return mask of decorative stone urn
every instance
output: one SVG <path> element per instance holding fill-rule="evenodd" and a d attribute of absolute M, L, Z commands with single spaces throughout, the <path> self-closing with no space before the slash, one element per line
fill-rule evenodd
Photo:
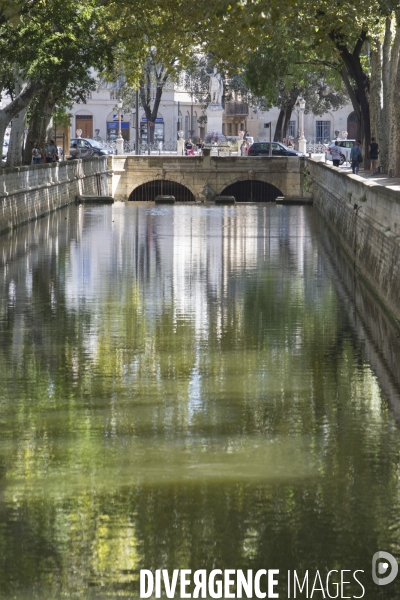
<path fill-rule="evenodd" d="M 180 156 L 184 155 L 185 142 L 183 138 L 184 132 L 185 131 L 182 130 L 178 131 L 178 138 L 179 138 L 177 142 L 177 155 Z"/>

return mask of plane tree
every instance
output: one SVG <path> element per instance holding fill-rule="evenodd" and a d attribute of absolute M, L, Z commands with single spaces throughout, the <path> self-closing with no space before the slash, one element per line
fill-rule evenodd
<path fill-rule="evenodd" d="M 149 125 L 150 141 L 154 138 L 154 125 L 165 85 L 170 81 L 177 81 L 182 73 L 193 64 L 194 58 L 204 52 L 211 21 L 215 32 L 215 13 L 212 3 L 208 0 L 196 4 L 189 0 L 156 0 L 150 3 L 146 0 L 119 0 L 107 3 L 107 12 L 110 26 L 118 39 L 116 58 L 119 66 L 118 73 L 123 74 L 124 82 L 121 91 L 121 97 L 132 94 L 127 90 L 138 89 L 140 93 L 140 102 Z M 115 70 L 104 69 L 102 75 L 111 80 L 115 80 Z"/>
<path fill-rule="evenodd" d="M 274 140 L 279 141 L 286 137 L 292 113 L 298 98 L 302 96 L 306 102 L 306 111 L 321 115 L 330 110 L 336 110 L 348 100 L 340 79 L 334 70 L 320 66 L 317 71 L 305 70 L 303 65 L 298 64 L 299 60 L 299 53 L 292 48 L 284 55 L 281 51 L 281 45 L 265 43 L 248 61 L 244 70 L 244 78 L 252 91 L 265 99 L 268 108 L 276 105 L 280 110 L 275 131 Z"/>
<path fill-rule="evenodd" d="M 337 70 L 340 74 L 361 126 L 365 147 L 369 144 L 371 135 L 370 92 L 371 81 L 370 50 L 375 50 L 382 37 L 385 18 L 392 17 L 396 6 L 391 0 L 361 0 L 355 4 L 349 1 L 335 2 L 328 0 L 317 0 L 311 3 L 304 0 L 289 1 L 265 0 L 244 3 L 225 0 L 216 0 L 216 10 L 222 23 L 219 41 L 212 39 L 210 43 L 210 50 L 214 50 L 227 61 L 232 62 L 239 56 L 242 62 L 245 55 L 249 56 L 265 43 L 279 45 L 283 55 L 293 50 L 298 53 L 297 61 L 306 71 L 323 66 Z M 386 43 L 391 59 L 392 85 L 395 80 L 398 66 L 398 43 Z M 235 52 L 233 57 L 230 45 L 233 34 L 235 41 Z M 271 68 L 275 68 L 271 60 Z"/>
<path fill-rule="evenodd" d="M 21 164 L 21 133 L 25 125 L 25 112 L 31 102 L 34 102 L 29 112 L 31 121 L 27 149 L 28 155 L 35 140 L 44 143 L 55 105 L 60 105 L 90 89 L 94 82 L 89 72 L 91 67 L 110 65 L 113 59 L 112 37 L 108 36 L 107 25 L 104 8 L 95 0 L 49 0 L 45 3 L 32 3 L 29 10 L 25 10 L 19 14 L 18 22 L 4 21 L 0 24 L 0 53 L 7 58 L 0 66 L 0 87 L 10 95 L 11 101 L 0 113 L 0 137 L 4 136 L 4 132 L 9 122 L 13 120 L 10 149 L 8 160 L 11 165 Z"/>

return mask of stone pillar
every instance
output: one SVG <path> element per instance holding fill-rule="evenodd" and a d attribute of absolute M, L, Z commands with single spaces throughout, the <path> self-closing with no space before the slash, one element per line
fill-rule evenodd
<path fill-rule="evenodd" d="M 306 149 L 307 141 L 304 137 L 302 138 L 300 138 L 298 142 L 299 150 L 301 152 L 305 154 L 306 153 Z"/>
<path fill-rule="evenodd" d="M 207 133 L 213 132 L 217 132 L 222 133 L 222 123 L 223 107 L 220 105 L 214 105 L 210 104 L 207 109 Z"/>
<path fill-rule="evenodd" d="M 124 141 L 122 137 L 118 137 L 116 141 L 117 155 L 120 155 L 124 154 Z"/>
<path fill-rule="evenodd" d="M 182 139 L 178 139 L 177 142 L 177 155 L 180 156 L 184 155 L 185 154 L 184 150 L 185 146 L 185 141 Z"/>

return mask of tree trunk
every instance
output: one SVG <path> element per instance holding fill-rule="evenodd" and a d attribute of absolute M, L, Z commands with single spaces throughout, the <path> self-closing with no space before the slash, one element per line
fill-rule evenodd
<path fill-rule="evenodd" d="M 43 150 L 51 134 L 52 117 L 55 105 L 55 100 L 51 91 L 47 90 L 41 93 L 37 98 L 31 115 L 25 150 L 24 160 L 27 165 L 31 163 L 32 150 L 35 143 L 39 143 Z"/>
<path fill-rule="evenodd" d="M 385 25 L 385 34 L 382 49 L 382 96 L 380 122 L 380 137 L 378 142 L 380 146 L 380 164 L 384 172 L 388 172 L 389 164 L 389 132 L 390 88 L 390 61 L 391 55 L 390 51 L 392 43 L 392 17 L 387 17 Z"/>
<path fill-rule="evenodd" d="M 24 141 L 27 107 L 24 107 L 18 114 L 13 117 L 9 146 L 7 156 L 6 167 L 13 167 L 20 166 L 22 162 L 22 156 Z M 23 89 L 26 83 L 17 74 L 15 85 L 15 95 L 18 96 Z"/>
<path fill-rule="evenodd" d="M 294 104 L 288 104 L 290 105 L 286 106 L 285 113 L 283 129 L 283 135 L 286 139 L 287 137 L 290 122 L 290 120 L 294 106 Z"/>
<path fill-rule="evenodd" d="M 359 133 L 361 130 L 361 113 L 359 104 L 355 93 L 350 81 L 346 68 L 343 66 L 341 71 L 341 75 L 353 107 L 356 116 L 357 130 L 356 138 L 358 139 L 360 137 Z"/>
<path fill-rule="evenodd" d="M 154 124 L 155 124 L 158 112 L 159 105 L 161 100 L 163 89 L 163 87 L 158 86 L 156 90 L 156 94 L 154 102 L 153 109 L 151 112 L 151 121 L 152 125 L 150 129 L 151 143 L 155 142 L 154 141 L 154 137 L 155 129 Z"/>
<path fill-rule="evenodd" d="M 371 80 L 370 99 L 371 121 L 371 133 L 378 143 L 381 144 L 381 125 L 380 121 L 381 115 L 382 78 L 382 65 L 381 46 L 379 43 L 376 49 L 371 52 Z"/>
<path fill-rule="evenodd" d="M 41 82 L 29 82 L 19 95 L 10 103 L 5 108 L 0 111 L 0 139 L 4 139 L 5 132 L 8 125 L 12 119 L 28 106 L 32 98 L 42 85 Z"/>
<path fill-rule="evenodd" d="M 163 67 L 158 70 L 157 64 L 154 60 L 150 60 L 147 65 L 144 71 L 144 77 L 139 82 L 139 91 L 141 103 L 145 112 L 148 126 L 148 143 L 154 143 L 154 125 L 156 121 L 158 110 L 162 95 L 164 86 L 168 78 L 168 70 Z M 151 109 L 151 89 L 154 88 L 154 78 L 156 82 L 156 92 L 154 100 L 153 109 Z"/>
<path fill-rule="evenodd" d="M 362 134 L 360 139 L 363 143 L 364 148 L 364 161 L 365 169 L 369 169 L 370 164 L 369 153 L 368 151 L 371 137 L 369 98 L 369 85 L 370 83 L 368 75 L 364 70 L 360 58 L 360 54 L 367 35 L 367 30 L 362 30 L 352 53 L 346 46 L 341 32 L 331 32 L 330 37 L 334 42 L 338 51 L 339 51 L 345 66 L 348 76 L 354 80 L 356 86 L 357 98 L 359 105 L 361 114 Z"/>
<path fill-rule="evenodd" d="M 277 142 L 281 141 L 284 137 L 282 134 L 282 130 L 284 119 L 285 112 L 281 107 L 279 114 L 276 126 L 274 137 L 274 141 Z"/>
<path fill-rule="evenodd" d="M 399 60 L 400 46 L 400 11 L 396 11 L 396 31 L 390 54 L 390 69 L 389 92 L 389 132 L 388 155 L 388 168 L 393 170 L 393 173 L 396 174 L 396 156 L 398 144 L 398 112 L 397 108 L 398 100 L 397 98 L 398 92 L 396 87 L 397 83 Z"/>
<path fill-rule="evenodd" d="M 27 108 L 24 108 L 20 113 L 13 118 L 10 139 L 9 147 L 8 149 L 6 167 L 14 167 L 21 166 L 22 162 L 25 132 L 26 118 Z"/>
<path fill-rule="evenodd" d="M 395 154 L 395 173 L 396 177 L 399 177 L 400 171 L 400 135 L 397 131 L 396 141 Z M 400 60 L 398 61 L 397 74 L 396 89 L 399 90 L 400 88 Z M 396 101 L 396 113 L 397 123 L 400 123 L 400 103 Z"/>

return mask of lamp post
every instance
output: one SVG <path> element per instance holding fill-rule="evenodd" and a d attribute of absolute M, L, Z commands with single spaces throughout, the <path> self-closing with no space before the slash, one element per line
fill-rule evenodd
<path fill-rule="evenodd" d="M 139 156 L 139 89 L 136 90 L 135 101 L 136 106 L 135 123 L 135 154 Z"/>
<path fill-rule="evenodd" d="M 306 152 L 306 146 L 307 142 L 304 136 L 304 116 L 305 106 L 306 104 L 304 99 L 300 97 L 299 101 L 300 117 L 300 128 L 299 147 L 299 151 L 305 154 Z"/>
<path fill-rule="evenodd" d="M 124 141 L 122 136 L 121 127 L 121 111 L 123 104 L 123 103 L 122 99 L 119 99 L 117 103 L 118 125 L 118 136 L 116 142 L 117 151 L 117 155 L 119 155 L 123 154 L 124 148 L 123 150 Z"/>

